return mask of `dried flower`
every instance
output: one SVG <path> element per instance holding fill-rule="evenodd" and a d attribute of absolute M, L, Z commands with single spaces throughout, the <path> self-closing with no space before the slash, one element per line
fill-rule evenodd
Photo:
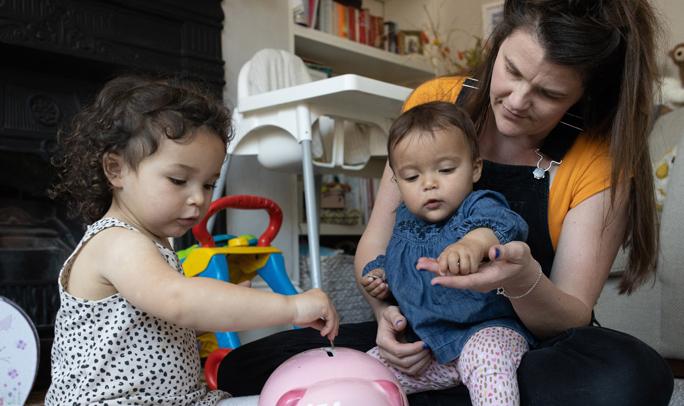
<path fill-rule="evenodd" d="M 460 29 L 451 29 L 446 34 L 441 31 L 439 26 L 432 17 L 426 5 L 423 5 L 428 21 L 428 28 L 424 35 L 429 40 L 425 42 L 424 56 L 427 57 L 433 68 L 435 75 L 468 75 L 483 61 L 484 51 L 482 38 Z M 473 38 L 475 43 L 472 47 L 454 52 L 452 52 L 448 45 L 451 35 L 457 32 L 463 33 Z"/>

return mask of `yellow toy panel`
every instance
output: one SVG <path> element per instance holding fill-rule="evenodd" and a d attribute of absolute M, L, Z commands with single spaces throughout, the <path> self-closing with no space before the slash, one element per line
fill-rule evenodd
<path fill-rule="evenodd" d="M 192 277 L 201 273 L 206 270 L 212 257 L 216 255 L 227 255 L 228 267 L 230 275 L 230 282 L 237 284 L 243 281 L 252 279 L 256 275 L 256 271 L 264 267 L 271 254 L 282 252 L 274 247 L 244 246 L 227 246 L 225 247 L 199 247 L 195 248 L 188 253 L 183 262 L 183 269 L 186 277 Z"/>

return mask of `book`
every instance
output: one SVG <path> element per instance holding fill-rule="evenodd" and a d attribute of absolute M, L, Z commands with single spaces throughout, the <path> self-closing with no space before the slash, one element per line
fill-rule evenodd
<path fill-rule="evenodd" d="M 374 47 L 384 49 L 385 38 L 383 37 L 383 33 L 384 21 L 383 17 L 377 16 L 371 16 L 371 35 L 372 39 L 370 44 Z"/>
<path fill-rule="evenodd" d="M 316 29 L 318 22 L 318 18 L 319 0 L 304 0 L 308 5 L 308 27 Z"/>
<path fill-rule="evenodd" d="M 347 22 L 348 30 L 347 34 L 347 38 L 353 41 L 357 41 L 357 18 L 358 20 L 357 13 L 357 9 L 352 7 L 346 7 Z"/>
<path fill-rule="evenodd" d="M 399 53 L 398 47 L 397 38 L 397 26 L 395 22 L 389 21 L 385 21 L 383 25 L 384 26 L 383 35 L 385 42 L 385 50 L 394 53 Z"/>
<path fill-rule="evenodd" d="M 322 79 L 331 77 L 333 73 L 332 67 L 312 62 L 306 62 L 305 60 L 305 64 L 311 73 L 312 70 L 318 72 L 318 74 L 314 74 L 318 79 Z"/>
<path fill-rule="evenodd" d="M 358 34 L 357 38 L 358 42 L 368 45 L 369 43 L 369 26 L 370 24 L 369 19 L 370 15 L 368 9 L 363 8 L 363 9 L 358 10 L 358 25 L 357 23 L 358 30 Z"/>
<path fill-rule="evenodd" d="M 361 8 L 362 6 L 362 0 L 334 0 L 344 5 L 345 6 L 357 8 Z"/>
<path fill-rule="evenodd" d="M 319 0 L 319 15 L 318 22 L 319 20 L 319 25 L 318 29 L 323 32 L 329 33 L 333 33 L 332 29 L 333 25 L 333 11 L 332 13 L 333 5 L 333 0 Z"/>
<path fill-rule="evenodd" d="M 337 18 L 336 31 L 336 35 L 344 38 L 348 38 L 347 33 L 348 29 L 347 28 L 346 6 L 340 3 L 335 2 L 335 11 Z"/>

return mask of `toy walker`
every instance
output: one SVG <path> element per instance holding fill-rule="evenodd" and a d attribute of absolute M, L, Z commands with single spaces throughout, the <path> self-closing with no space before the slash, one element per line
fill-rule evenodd
<path fill-rule="evenodd" d="M 193 227 L 192 231 L 199 244 L 178 252 L 179 257 L 186 277 L 208 277 L 236 284 L 254 278 L 258 273 L 273 291 L 281 294 L 292 295 L 297 293 L 286 272 L 282 252 L 270 244 L 277 234 L 282 224 L 282 211 L 276 203 L 264 197 L 249 195 L 234 195 L 220 198 L 214 201 L 202 221 Z M 269 214 L 269 226 L 258 239 L 251 235 L 242 235 L 238 236 L 226 235 L 212 236 L 207 230 L 207 221 L 219 211 L 227 208 L 246 209 L 263 209 Z M 239 336 L 233 332 L 215 332 L 218 348 L 233 349 L 240 345 Z"/>

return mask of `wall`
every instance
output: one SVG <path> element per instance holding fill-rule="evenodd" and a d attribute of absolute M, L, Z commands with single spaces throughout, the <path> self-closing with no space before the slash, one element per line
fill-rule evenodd
<path fill-rule="evenodd" d="M 429 30 L 428 13 L 432 19 L 435 25 L 444 36 L 451 32 L 449 45 L 452 50 L 459 50 L 472 47 L 474 43 L 473 35 L 482 37 L 483 33 L 482 24 L 482 5 L 497 2 L 493 0 L 430 0 L 418 1 L 388 0 L 385 4 L 385 18 L 396 22 L 401 30 Z"/>
<path fill-rule="evenodd" d="M 496 2 L 496 0 L 425 0 L 421 1 L 385 0 L 384 7 L 386 18 L 397 22 L 400 29 L 413 30 L 424 30 L 428 28 L 425 6 L 435 19 L 436 24 L 442 27 L 443 32 L 448 32 L 448 27 L 458 27 L 458 31 L 454 33 L 449 43 L 451 50 L 461 50 L 472 46 L 475 42 L 468 34 L 482 36 L 482 5 Z M 677 44 L 684 42 L 684 0 L 651 0 L 660 17 L 662 34 L 658 54 L 658 64 L 663 75 L 677 77 L 676 68 L 666 53 Z"/>
<path fill-rule="evenodd" d="M 409 2 L 400 0 L 389 0 L 385 5 L 387 19 L 397 22 L 401 29 L 414 30 L 428 30 L 428 13 L 442 32 L 454 31 L 451 45 L 454 50 L 465 46 L 473 45 L 471 35 L 482 36 L 482 5 L 496 2 L 492 0 L 454 0 L 450 1 L 438 0 L 415 1 Z"/>
<path fill-rule="evenodd" d="M 250 1 L 247 8 L 245 0 L 223 0 L 223 8 L 225 16 L 224 24 L 222 50 L 225 63 L 225 80 L 224 99 L 229 107 L 233 108 L 236 103 L 238 73 L 243 64 L 251 58 L 255 52 L 263 48 L 292 49 L 291 40 L 287 34 L 289 30 L 288 5 L 286 0 L 268 0 Z M 290 221 L 297 216 L 296 196 L 292 191 L 296 186 L 296 179 L 294 175 L 271 171 L 262 167 L 253 156 L 236 156 L 231 159 L 226 186 L 228 194 L 254 194 L 270 198 L 280 205 L 284 214 L 283 225 L 273 245 L 283 250 L 286 269 L 295 269 L 298 258 L 292 254 L 297 252 L 297 242 L 293 237 L 296 232 L 296 222 Z M 264 211 L 231 210 L 227 214 L 228 232 L 238 234 L 249 233 L 257 235 L 267 228 L 268 222 Z M 287 325 L 240 334 L 242 342 L 246 342 L 288 327 Z M 248 31 L 242 29 L 244 21 L 255 22 Z"/>
<path fill-rule="evenodd" d="M 673 48 L 676 44 L 684 42 L 684 1 L 680 0 L 653 0 L 653 4 L 657 9 L 660 15 L 662 25 L 663 37 L 659 49 L 659 65 L 662 71 L 665 76 L 678 77 L 676 71 L 676 67 L 667 55 L 667 52 Z"/>

